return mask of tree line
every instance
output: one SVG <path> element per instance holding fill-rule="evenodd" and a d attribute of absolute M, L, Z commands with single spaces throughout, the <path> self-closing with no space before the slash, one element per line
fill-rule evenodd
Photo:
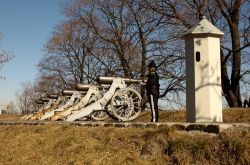
<path fill-rule="evenodd" d="M 222 83 L 223 95 L 230 107 L 237 107 L 241 105 L 241 87 L 244 86 L 248 89 L 250 85 L 249 78 L 250 68 L 249 63 L 250 59 L 249 52 L 249 47 L 250 15 L 248 11 L 250 8 L 250 0 L 244 0 L 145 0 L 75 0 L 63 3 L 61 6 L 62 12 L 65 17 L 55 28 L 50 38 L 44 47 L 44 55 L 38 65 L 39 75 L 34 83 L 34 87 L 39 94 L 39 96 L 51 93 L 56 93 L 66 88 L 74 88 L 76 83 L 95 83 L 97 76 L 101 75 L 108 76 L 118 76 L 142 79 L 146 79 L 147 69 L 147 63 L 152 59 L 156 61 L 161 83 L 161 92 L 160 97 L 167 101 L 168 107 L 181 107 L 185 106 L 185 91 L 186 86 L 185 79 L 185 60 L 184 43 L 181 37 L 182 34 L 197 23 L 203 15 L 216 26 L 225 33 L 221 43 L 221 55 Z M 145 93 L 145 89 L 141 89 L 142 95 Z"/>

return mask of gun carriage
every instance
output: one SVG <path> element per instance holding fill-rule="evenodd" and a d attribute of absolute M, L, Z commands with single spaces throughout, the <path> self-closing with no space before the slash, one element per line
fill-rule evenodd
<path fill-rule="evenodd" d="M 50 118 L 52 121 L 62 119 L 71 114 L 85 107 L 87 104 L 92 102 L 94 97 L 95 98 L 98 97 L 98 96 L 100 93 L 99 87 L 95 85 L 89 85 L 81 84 L 77 84 L 76 89 L 79 91 L 84 91 L 86 92 L 85 96 L 82 97 L 79 102 L 59 112 L 60 111 L 56 111 L 55 115 Z"/>
<path fill-rule="evenodd" d="M 54 95 L 50 95 L 47 97 L 40 98 L 42 99 L 40 100 L 44 102 L 44 106 L 43 106 L 29 119 L 31 120 L 35 120 L 42 116 L 44 113 L 50 111 L 50 110 L 55 108 L 59 106 L 63 100 L 63 98 L 64 97 L 60 96 L 53 94 Z M 46 103 L 47 101 L 47 105 Z"/>
<path fill-rule="evenodd" d="M 77 83 L 76 90 L 63 90 L 62 95 L 51 95 L 47 98 L 43 98 L 36 103 L 42 104 L 41 108 L 34 115 L 29 117 L 29 119 L 34 120 L 44 120 L 49 119 L 53 121 L 56 120 L 62 120 L 71 121 L 87 119 L 98 120 L 104 120 L 110 117 L 117 120 L 124 121 L 129 121 L 133 120 L 138 117 L 141 111 L 141 103 L 142 99 L 140 93 L 134 87 L 138 85 L 141 85 L 142 81 L 134 79 L 127 78 L 113 77 L 106 77 L 100 76 L 97 80 L 100 85 L 78 84 Z"/>
<path fill-rule="evenodd" d="M 40 99 L 36 101 L 36 103 L 39 107 L 40 108 L 36 111 L 37 112 L 33 114 L 33 113 L 26 115 L 25 115 L 20 118 L 21 120 L 25 120 L 34 119 L 37 114 L 42 112 L 44 110 L 50 108 L 51 105 L 53 101 L 51 99 L 51 102 L 49 97 L 43 97 L 41 98 Z"/>
<path fill-rule="evenodd" d="M 139 115 L 141 111 L 141 97 L 139 93 L 133 87 L 134 84 L 140 84 L 142 80 L 131 79 L 127 78 L 113 77 L 102 77 L 102 76 L 98 78 L 98 82 L 101 84 L 107 84 L 109 85 L 109 89 L 97 100 L 91 104 L 86 106 L 83 108 L 73 113 L 66 117 L 66 121 L 74 121 L 90 115 L 93 113 L 100 111 L 104 111 L 107 114 L 109 109 L 111 113 L 116 118 L 119 120 L 124 121 L 129 121 L 134 119 L 139 116 Z"/>
<path fill-rule="evenodd" d="M 51 117 L 57 112 L 63 111 L 64 110 L 68 108 L 74 104 L 78 102 L 79 102 L 80 99 L 82 94 L 83 94 L 82 92 L 71 90 L 64 90 L 63 89 L 62 94 L 65 98 L 70 96 L 70 97 L 66 102 L 65 104 L 59 107 L 54 107 L 46 111 L 45 112 L 44 110 L 42 115 L 38 117 L 39 120 L 43 120 L 47 119 Z"/>

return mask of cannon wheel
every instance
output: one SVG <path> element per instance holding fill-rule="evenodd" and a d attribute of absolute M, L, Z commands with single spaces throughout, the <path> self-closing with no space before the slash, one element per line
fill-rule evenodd
<path fill-rule="evenodd" d="M 102 121 L 108 118 L 110 116 L 105 112 L 107 111 L 95 111 L 90 114 L 91 119 L 98 121 Z M 101 98 L 103 94 L 98 94 L 100 95 L 91 97 L 90 101 L 88 102 L 93 103 L 97 101 L 97 100 Z"/>
<path fill-rule="evenodd" d="M 129 121 L 133 120 L 138 117 L 141 111 L 141 97 L 140 95 L 135 89 L 131 88 L 123 88 L 125 89 L 121 89 L 115 92 L 111 100 L 111 110 L 113 115 L 117 118 L 122 121 Z"/>
<path fill-rule="evenodd" d="M 108 118 L 109 117 L 107 113 L 105 112 L 107 111 L 102 111 L 104 110 L 100 111 L 95 111 L 91 113 L 91 118 L 94 120 L 98 121 L 102 121 Z"/>

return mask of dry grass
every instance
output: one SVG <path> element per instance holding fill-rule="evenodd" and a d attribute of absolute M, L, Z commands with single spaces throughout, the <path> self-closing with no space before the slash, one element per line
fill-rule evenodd
<path fill-rule="evenodd" d="M 250 123 L 250 108 L 235 108 L 231 109 L 223 109 L 223 121 L 226 123 Z M 166 111 L 160 111 L 159 117 L 159 121 L 162 122 L 186 122 L 186 111 L 184 110 L 170 110 Z M 134 121 L 150 121 L 151 115 L 149 112 L 144 112 Z"/>
<path fill-rule="evenodd" d="M 242 109 L 237 108 L 234 108 L 230 109 L 224 109 L 223 112 L 223 121 L 226 123 L 250 123 L 250 108 L 240 108 Z"/>
<path fill-rule="evenodd" d="M 226 123 L 250 123 L 250 108 L 234 108 L 232 109 L 224 109 L 223 112 L 223 121 Z M 162 122 L 186 122 L 186 111 L 184 110 L 169 110 L 165 111 L 160 111 L 159 116 L 159 121 Z M 151 117 L 151 113 L 149 112 L 142 112 L 141 114 L 135 121 L 149 122 Z M 19 115 L 14 115 L 6 114 L 4 115 L 0 115 L 0 120 L 19 120 L 21 116 Z"/>
<path fill-rule="evenodd" d="M 250 130 L 236 129 L 217 134 L 211 134 L 193 131 L 194 132 L 186 132 L 178 131 L 173 128 L 129 128 L 85 127 L 62 125 L 39 125 L 35 126 L 21 125 L 0 125 L 0 164 L 81 164 L 97 165 L 102 164 L 108 165 L 133 164 L 149 165 L 154 164 L 162 165 L 169 164 L 250 164 Z M 242 109 L 227 109 L 223 111 L 225 122 L 239 122 L 250 123 L 250 110 Z M 160 121 L 173 122 L 185 122 L 185 111 L 168 111 L 160 113 Z M 144 112 L 136 121 L 150 121 L 150 115 L 148 112 Z M 0 120 L 15 120 L 21 116 L 5 115 L 0 115 Z"/>
<path fill-rule="evenodd" d="M 0 120 L 19 120 L 21 116 L 22 115 L 8 114 L 1 114 L 0 116 Z"/>
<path fill-rule="evenodd" d="M 141 165 L 162 164 L 249 164 L 250 142 L 250 132 L 247 130 L 231 130 L 217 135 L 198 132 L 182 132 L 167 128 L 159 128 L 155 129 L 149 128 L 117 128 L 95 127 L 88 128 L 84 127 L 60 125 L 34 126 L 17 125 L 11 126 L 2 125 L 0 128 L 0 146 L 1 150 L 0 155 L 0 164 L 97 164 L 108 164 L 112 165 L 129 164 L 143 164 Z"/>

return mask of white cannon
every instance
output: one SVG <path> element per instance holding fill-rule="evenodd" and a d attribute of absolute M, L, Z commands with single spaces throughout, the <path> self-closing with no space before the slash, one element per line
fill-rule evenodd
<path fill-rule="evenodd" d="M 68 108 L 62 111 L 57 113 L 53 116 L 51 118 L 52 121 L 57 120 L 64 118 L 69 115 L 75 111 L 77 111 L 84 107 L 88 104 L 91 99 L 92 98 L 96 96 L 100 93 L 98 88 L 99 88 L 98 86 L 94 85 L 77 84 L 77 85 L 76 89 L 80 91 L 87 91 L 86 95 L 80 99 L 80 101 L 76 104 L 75 104 Z"/>
<path fill-rule="evenodd" d="M 70 99 L 62 106 L 58 108 L 50 109 L 50 110 L 43 113 L 44 114 L 37 119 L 42 120 L 43 120 L 47 119 L 51 117 L 56 113 L 54 112 L 59 112 L 64 110 L 68 108 L 74 104 L 74 103 L 78 102 L 81 97 L 81 95 L 82 93 L 78 91 L 69 90 L 65 90 L 61 93 L 63 93 L 63 95 L 71 95 Z"/>
<path fill-rule="evenodd" d="M 49 96 L 45 98 L 41 98 L 41 100 L 38 102 L 37 103 L 41 102 L 40 101 L 47 102 L 49 103 L 45 104 L 40 108 L 39 109 L 31 118 L 28 119 L 33 120 L 35 120 L 42 116 L 45 112 L 49 111 L 54 108 L 56 108 L 60 106 L 64 99 L 64 97 L 63 96 L 59 96 L 54 94 L 53 95 L 49 95 Z"/>
<path fill-rule="evenodd" d="M 39 108 L 37 112 L 42 110 L 43 108 L 44 110 L 44 106 L 48 103 L 46 102 L 45 102 L 40 99 L 36 101 L 36 104 L 39 105 Z M 23 115 L 22 117 L 19 118 L 22 120 L 27 120 L 31 118 L 34 114 L 35 113 L 31 113 L 27 115 Z"/>
<path fill-rule="evenodd" d="M 93 103 L 66 117 L 66 121 L 74 121 L 87 116 L 96 111 L 101 111 L 105 110 L 105 108 L 110 102 L 110 109 L 113 115 L 118 119 L 122 121 L 129 121 L 134 119 L 139 116 L 139 115 L 141 111 L 141 97 L 139 93 L 133 88 L 131 87 L 127 87 L 128 84 L 137 84 L 141 83 L 141 80 L 129 79 L 130 78 L 109 77 L 99 77 L 98 79 L 99 83 L 111 84 L 110 87 L 106 93 L 104 93 L 103 97 Z"/>
<path fill-rule="evenodd" d="M 40 112 L 44 110 L 45 109 L 46 109 L 50 108 L 54 100 L 53 98 L 51 99 L 48 97 L 43 97 L 39 100 L 37 100 L 37 104 L 41 104 L 39 105 L 43 104 L 42 105 L 37 111 L 38 112 Z"/>
<path fill-rule="evenodd" d="M 47 97 L 43 97 L 38 100 L 36 102 L 37 105 L 40 105 L 39 109 L 35 112 L 40 112 L 44 110 L 45 109 L 49 108 L 51 106 L 49 102 L 49 99 L 51 99 Z"/>
<path fill-rule="evenodd" d="M 35 113 L 30 113 L 32 114 L 25 115 L 20 118 L 22 120 L 28 120 L 32 118 L 32 117 L 34 118 L 33 116 L 37 115 L 38 113 L 43 111 L 45 109 L 51 108 L 50 107 L 53 102 L 53 101 L 49 99 L 51 98 L 46 97 L 42 97 L 41 99 L 37 100 L 36 104 L 41 106 L 40 107 Z"/>

